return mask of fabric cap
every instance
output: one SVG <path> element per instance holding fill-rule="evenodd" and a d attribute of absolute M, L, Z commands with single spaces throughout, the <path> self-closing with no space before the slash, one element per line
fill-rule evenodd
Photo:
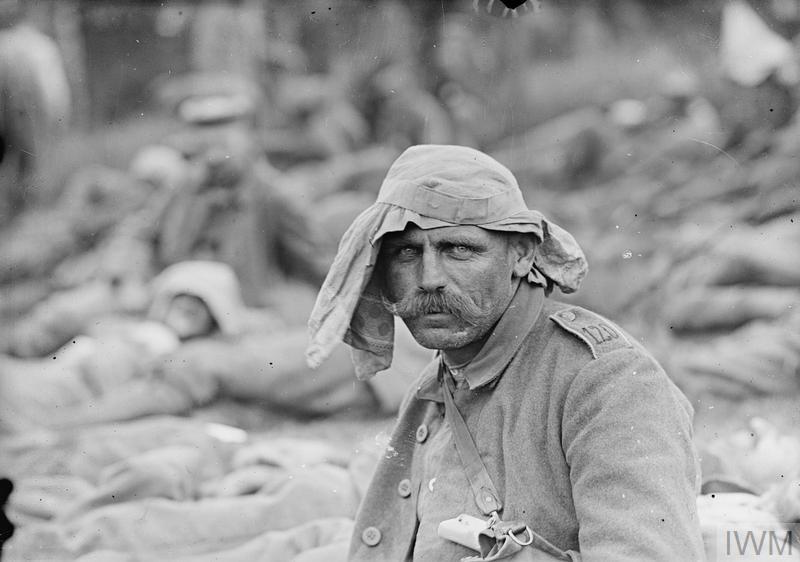
<path fill-rule="evenodd" d="M 242 298 L 238 278 L 230 266 L 221 262 L 198 260 L 190 260 L 176 263 L 164 269 L 152 282 L 153 298 L 148 315 L 152 320 L 162 321 L 172 300 L 177 294 L 188 294 L 203 300 L 223 334 L 236 335 L 242 332 L 246 310 Z"/>
<path fill-rule="evenodd" d="M 388 233 L 402 231 L 411 223 L 423 229 L 472 224 L 493 231 L 531 233 L 539 242 L 528 281 L 550 289 L 557 285 L 565 294 L 577 290 L 588 268 L 582 251 L 572 236 L 537 211 L 528 209 L 515 178 L 507 168 L 486 154 L 467 147 L 443 145 L 419 145 L 407 149 L 389 169 L 375 203 L 359 215 L 342 238 L 336 258 L 320 291 L 309 321 L 311 340 L 306 353 L 309 365 L 315 367 L 325 360 L 341 340 L 352 346 L 356 373 L 359 378 L 365 379 L 391 366 L 394 332 L 393 318 L 383 305 L 380 291 L 372 280 L 382 237 Z"/>

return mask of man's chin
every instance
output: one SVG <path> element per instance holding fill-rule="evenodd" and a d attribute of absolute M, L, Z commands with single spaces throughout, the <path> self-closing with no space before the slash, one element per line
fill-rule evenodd
<path fill-rule="evenodd" d="M 431 315 L 406 322 L 410 332 L 418 343 L 425 348 L 439 350 L 458 349 L 470 343 L 476 338 L 468 327 L 454 326 L 453 316 L 446 314 L 440 315 Z M 449 320 L 445 323 L 440 321 Z"/>

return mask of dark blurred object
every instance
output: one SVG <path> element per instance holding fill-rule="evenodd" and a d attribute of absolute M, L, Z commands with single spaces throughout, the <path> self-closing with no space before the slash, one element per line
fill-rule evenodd
<path fill-rule="evenodd" d="M 5 506 L 13 490 L 13 484 L 8 478 L 0 478 L 0 557 L 2 554 L 2 548 L 4 543 L 13 536 L 15 528 L 13 524 L 7 517 L 5 513 Z"/>
<path fill-rule="evenodd" d="M 485 13 L 500 18 L 516 18 L 529 13 L 535 10 L 537 5 L 537 0 L 473 0 L 473 9 L 476 13 L 481 14 Z"/>
<path fill-rule="evenodd" d="M 70 113 L 70 92 L 59 48 L 51 38 L 25 23 L 17 23 L 9 17 L 13 25 L 0 29 L 0 229 L 4 226 L 25 207 L 39 199 L 35 184 L 36 175 L 42 163 L 50 157 L 53 144 L 63 131 Z"/>

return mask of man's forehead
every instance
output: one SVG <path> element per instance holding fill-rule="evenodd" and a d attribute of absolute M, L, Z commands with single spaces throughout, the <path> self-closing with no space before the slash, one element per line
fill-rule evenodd
<path fill-rule="evenodd" d="M 402 242 L 421 242 L 425 240 L 436 242 L 450 240 L 462 240 L 466 239 L 479 241 L 483 240 L 487 241 L 500 235 L 473 225 L 459 225 L 449 226 L 427 229 L 423 229 L 412 223 L 411 223 L 401 232 L 388 233 L 384 237 L 384 241 L 389 243 Z"/>

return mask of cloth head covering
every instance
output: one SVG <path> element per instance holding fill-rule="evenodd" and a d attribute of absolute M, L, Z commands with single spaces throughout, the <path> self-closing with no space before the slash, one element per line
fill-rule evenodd
<path fill-rule="evenodd" d="M 765 81 L 773 73 L 781 83 L 789 86 L 797 84 L 800 80 L 800 68 L 794 47 L 790 42 L 773 31 L 747 2 L 736 0 L 726 3 L 723 9 L 720 37 L 720 64 L 725 75 L 738 84 L 748 87 L 754 87 Z"/>
<path fill-rule="evenodd" d="M 319 293 L 309 321 L 310 342 L 305 354 L 310 367 L 317 367 L 328 357 L 340 341 L 350 344 L 357 378 L 364 380 L 391 366 L 394 335 L 393 317 L 383 306 L 380 290 L 372 279 L 382 237 L 387 233 L 402 232 L 410 223 L 424 229 L 471 224 L 492 231 L 527 233 L 534 235 L 539 242 L 528 281 L 545 287 L 549 291 L 555 284 L 566 294 L 577 290 L 588 269 L 584 254 L 572 236 L 537 211 L 528 209 L 516 180 L 507 168 L 486 154 L 467 147 L 443 145 L 418 145 L 407 149 L 391 166 L 382 185 L 376 202 L 358 216 L 342 238 L 335 260 Z"/>
<path fill-rule="evenodd" d="M 176 263 L 166 268 L 153 280 L 152 287 L 153 294 L 152 303 L 148 313 L 149 318 L 160 321 L 165 317 L 170 304 L 174 297 L 180 294 L 191 295 L 203 300 L 223 334 L 228 335 L 236 335 L 242 332 L 245 319 L 246 309 L 242 299 L 238 278 L 230 266 L 221 262 L 201 260 L 189 260 Z"/>

